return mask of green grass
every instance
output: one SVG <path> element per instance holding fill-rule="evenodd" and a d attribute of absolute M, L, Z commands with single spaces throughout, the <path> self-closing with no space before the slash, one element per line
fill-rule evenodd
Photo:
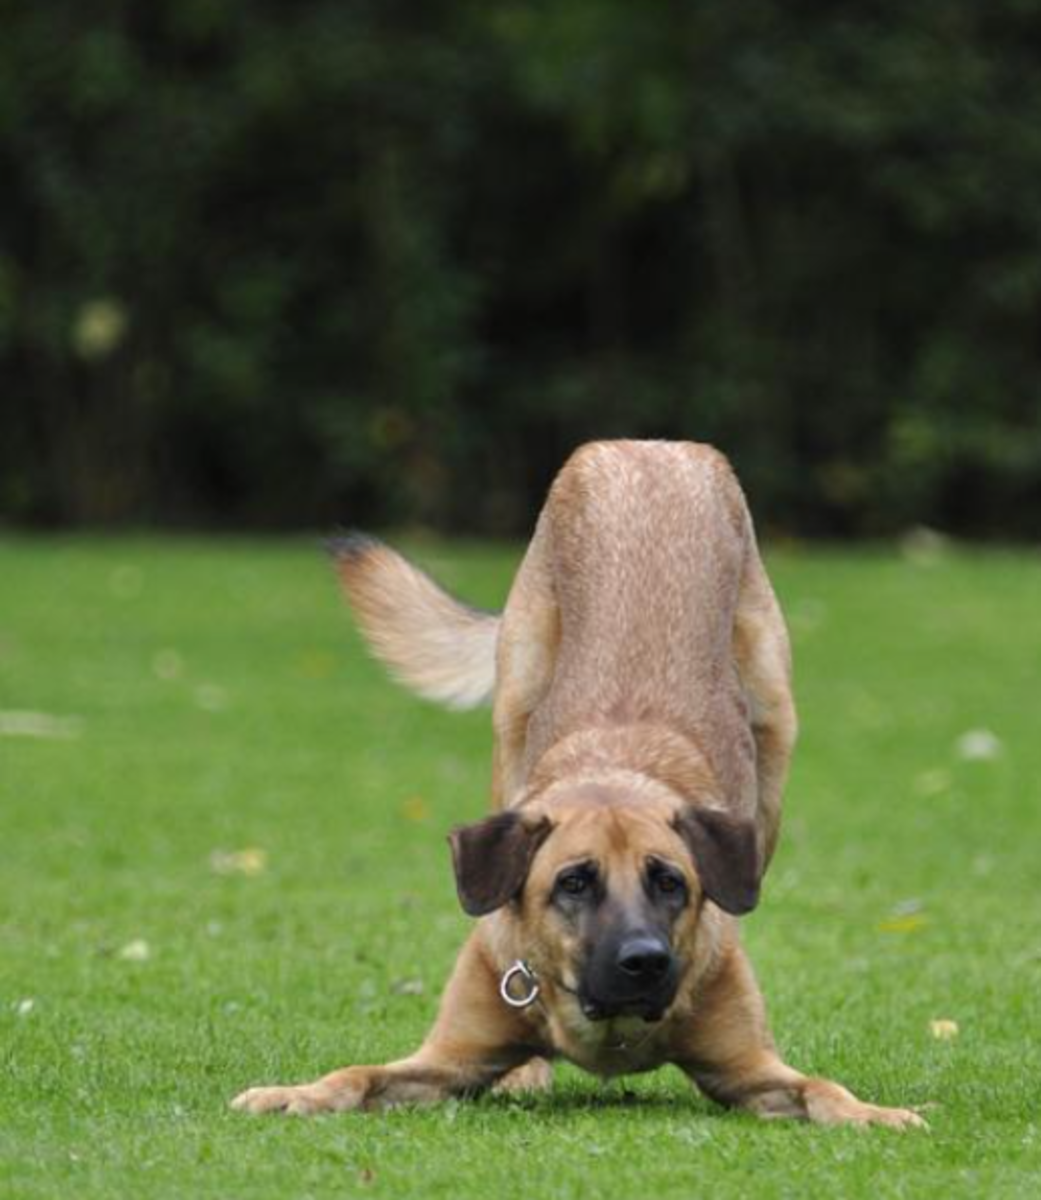
<path fill-rule="evenodd" d="M 9 1197 L 540 1197 L 1035 1196 L 1041 1193 L 1041 733 L 1041 557 L 1024 553 L 949 554 L 927 566 L 887 553 L 782 551 L 770 563 L 793 627 L 803 735 L 788 796 L 785 833 L 759 909 L 744 925 L 780 1043 L 795 1066 L 842 1080 L 868 1100 L 935 1105 L 929 1135 L 816 1129 L 719 1111 L 670 1070 L 605 1086 L 564 1066 L 552 1096 L 309 1120 L 253 1119 L 227 1111 L 227 1099 L 250 1083 L 299 1081 L 340 1065 L 401 1055 L 421 1039 L 467 922 L 457 908 L 443 834 L 484 809 L 490 746 L 487 714 L 447 715 L 398 692 L 362 654 L 319 550 L 305 541 L 8 540 L 0 544 L 0 707 L 80 719 L 65 738 L 0 737 L 0 1196 Z M 424 545 L 419 557 L 470 600 L 498 605 L 517 559 L 515 548 Z M 213 851 L 266 850 L 267 870 L 251 876 L 214 871 Z M 997 758 L 965 762 L 955 750 L 960 734 L 989 728 L 1002 742 Z M 932 1018 L 957 1020 L 961 1034 L 945 1043 L 928 1032 Z M 139 938 L 149 943 L 147 961 L 128 961 L 120 951 Z"/>

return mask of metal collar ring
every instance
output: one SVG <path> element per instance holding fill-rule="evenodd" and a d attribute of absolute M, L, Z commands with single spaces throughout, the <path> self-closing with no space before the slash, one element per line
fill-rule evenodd
<path fill-rule="evenodd" d="M 500 995 L 508 1006 L 518 1009 L 525 1009 L 535 1002 L 540 993 L 540 986 L 534 971 L 524 960 L 517 960 L 503 973 L 499 987 Z M 522 981 L 525 990 L 523 995 L 517 996 L 512 989 L 517 980 Z"/>

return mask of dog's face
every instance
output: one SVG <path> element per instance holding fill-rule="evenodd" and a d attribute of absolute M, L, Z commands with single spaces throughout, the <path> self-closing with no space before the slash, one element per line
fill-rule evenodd
<path fill-rule="evenodd" d="M 589 787 L 570 794 L 563 801 L 519 813 L 507 812 L 454 832 L 452 840 L 459 894 L 466 910 L 477 916 L 511 903 L 529 954 L 538 971 L 575 996 L 586 1019 L 597 1021 L 630 1015 L 657 1022 L 671 1005 L 693 949 L 699 910 L 707 898 L 731 912 L 749 911 L 758 897 L 759 867 L 753 826 L 719 812 L 667 802 L 629 804 Z"/>
<path fill-rule="evenodd" d="M 594 1020 L 628 1015 L 657 1021 L 673 1000 L 684 963 L 682 959 L 701 899 L 700 884 L 681 836 L 664 819 L 637 809 L 591 807 L 564 814 L 533 863 L 522 897 L 527 933 L 539 948 L 544 969 L 576 994 L 585 1017 Z"/>

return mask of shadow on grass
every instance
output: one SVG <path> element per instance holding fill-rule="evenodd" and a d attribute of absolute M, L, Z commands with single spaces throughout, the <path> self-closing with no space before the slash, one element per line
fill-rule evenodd
<path fill-rule="evenodd" d="M 657 1094 L 609 1085 L 600 1090 L 588 1090 L 575 1086 L 561 1087 L 542 1093 L 504 1095 L 488 1094 L 469 1102 L 478 1104 L 483 1111 L 516 1111 L 558 1117 L 622 1111 L 637 1117 L 659 1117 L 664 1114 L 720 1118 L 727 1116 L 728 1110 L 720 1108 L 693 1091 L 686 1093 Z"/>

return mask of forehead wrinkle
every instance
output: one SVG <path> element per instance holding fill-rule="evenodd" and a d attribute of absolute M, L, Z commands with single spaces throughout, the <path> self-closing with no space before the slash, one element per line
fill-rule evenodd
<path fill-rule="evenodd" d="M 610 856 L 613 861 L 618 861 L 624 859 L 628 846 L 629 837 L 628 822 L 623 819 L 623 815 L 616 810 L 612 809 L 603 814 L 602 822 Z"/>
<path fill-rule="evenodd" d="M 615 886 L 620 886 L 627 890 L 640 884 L 648 859 L 654 857 L 671 862 L 682 859 L 676 846 L 671 845 L 668 828 L 657 814 L 617 807 L 612 809 L 587 809 L 567 814 L 560 826 L 561 839 L 556 844 L 557 854 L 553 855 L 554 870 L 585 859 L 594 859 L 605 877 L 611 877 Z"/>

